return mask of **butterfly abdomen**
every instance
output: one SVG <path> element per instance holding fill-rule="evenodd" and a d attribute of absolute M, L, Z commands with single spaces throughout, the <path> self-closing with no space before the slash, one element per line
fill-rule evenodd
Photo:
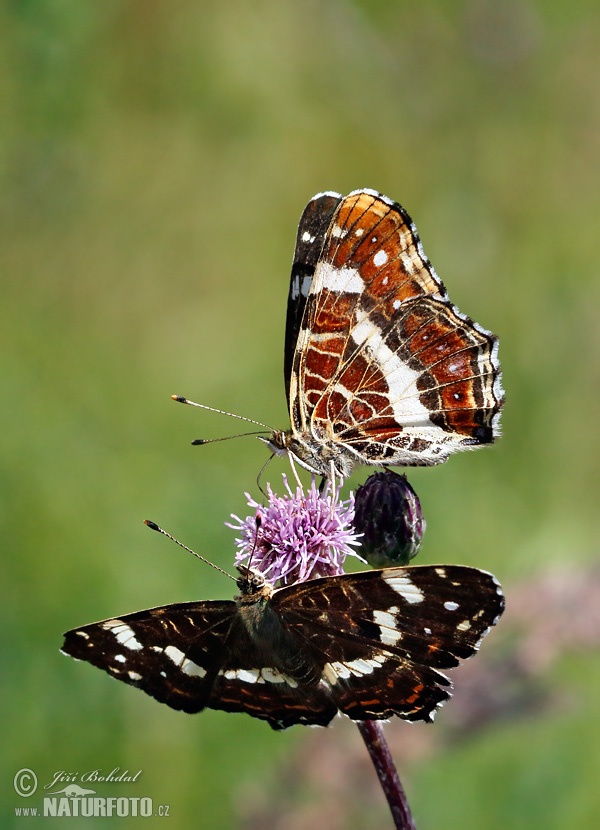
<path fill-rule="evenodd" d="M 307 653 L 306 645 L 300 642 L 295 634 L 283 626 L 280 616 L 272 609 L 269 599 L 262 597 L 253 602 L 245 602 L 242 596 L 239 606 L 241 620 L 254 648 L 263 659 L 265 665 L 304 685 L 313 685 L 318 683 L 321 677 L 321 672 Z"/>

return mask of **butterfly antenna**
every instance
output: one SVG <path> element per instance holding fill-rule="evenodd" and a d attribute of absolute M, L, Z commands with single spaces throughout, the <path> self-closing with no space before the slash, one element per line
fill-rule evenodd
<path fill-rule="evenodd" d="M 247 568 L 250 570 L 252 561 L 258 542 L 258 536 L 260 528 L 262 521 L 260 514 L 255 515 L 255 533 L 253 546 L 249 556 Z M 248 582 L 249 580 L 249 574 L 248 576 Z"/>
<path fill-rule="evenodd" d="M 275 456 L 277 454 L 272 453 L 265 462 L 260 470 L 256 480 L 256 483 L 258 488 L 265 499 L 268 499 L 268 495 L 264 490 L 261 485 L 261 479 L 264 472 L 267 467 Z"/>
<path fill-rule="evenodd" d="M 190 443 L 195 446 L 196 446 L 214 443 L 222 441 L 226 441 L 231 439 L 256 435 L 263 435 L 264 431 L 254 431 L 250 432 L 239 433 L 233 435 L 207 439 L 195 439 Z"/>
<path fill-rule="evenodd" d="M 235 577 L 230 574 L 226 571 L 196 552 L 181 542 L 176 538 L 152 521 L 150 520 L 144 520 L 144 524 L 148 526 L 151 529 L 164 535 L 176 543 L 180 547 L 192 554 L 203 562 L 235 581 L 237 581 Z"/>
<path fill-rule="evenodd" d="M 261 422 L 255 420 L 248 417 L 206 405 L 194 402 L 182 396 L 176 395 L 172 395 L 171 397 L 174 401 L 224 415 L 262 427 L 264 431 L 273 432 L 273 428 Z M 253 435 L 258 433 L 249 433 Z"/>

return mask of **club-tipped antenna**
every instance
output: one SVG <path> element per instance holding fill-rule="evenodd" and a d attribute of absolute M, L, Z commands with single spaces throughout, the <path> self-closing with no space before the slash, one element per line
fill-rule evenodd
<path fill-rule="evenodd" d="M 193 550 L 181 542 L 154 522 L 150 520 L 144 520 L 144 524 L 153 530 L 160 533 L 173 541 L 180 547 L 192 554 L 203 562 L 235 581 L 237 581 L 237 579 L 226 571 Z"/>
<path fill-rule="evenodd" d="M 176 395 L 172 395 L 171 398 L 177 402 L 203 409 L 209 411 L 224 415 L 262 427 L 266 432 L 274 432 L 273 428 L 263 423 L 245 416 L 234 413 L 192 401 L 182 396 Z M 251 434 L 259 434 L 257 433 L 248 433 Z"/>
<path fill-rule="evenodd" d="M 233 439 L 241 437 L 245 437 L 257 435 L 263 435 L 265 431 L 253 431 L 249 432 L 240 433 L 232 435 L 220 437 L 207 439 L 194 439 L 191 443 L 192 445 L 197 446 L 219 442 Z"/>

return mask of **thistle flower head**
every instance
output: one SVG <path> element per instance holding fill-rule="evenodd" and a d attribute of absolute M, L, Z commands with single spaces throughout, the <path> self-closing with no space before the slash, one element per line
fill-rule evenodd
<path fill-rule="evenodd" d="M 249 506 L 255 513 L 243 520 L 233 514 L 237 524 L 227 523 L 229 527 L 238 530 L 236 564 L 250 565 L 263 573 L 273 585 L 278 582 L 283 585 L 318 577 L 343 574 L 343 564 L 347 555 L 359 556 L 352 548 L 359 545 L 352 523 L 354 516 L 354 500 L 352 495 L 345 501 L 340 500 L 340 487 L 334 488 L 328 482 L 321 494 L 313 481 L 306 492 L 299 486 L 293 492 L 284 474 L 285 495 L 280 497 L 267 485 L 268 503 L 265 507 L 246 494 Z"/>

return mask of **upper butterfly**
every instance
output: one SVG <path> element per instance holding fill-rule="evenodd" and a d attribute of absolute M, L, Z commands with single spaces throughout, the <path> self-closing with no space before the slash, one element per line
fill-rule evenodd
<path fill-rule="evenodd" d="M 288 453 L 310 472 L 323 476 L 348 476 L 356 464 L 413 466 L 440 464 L 456 451 L 491 443 L 499 434 L 499 420 L 503 399 L 497 337 L 460 312 L 450 301 L 444 287 L 424 253 L 414 222 L 401 206 L 375 191 L 364 189 L 343 196 L 330 192 L 318 194 L 308 203 L 299 224 L 288 301 L 285 343 L 285 382 L 292 429 L 273 432 L 267 442 L 276 454 Z"/>

